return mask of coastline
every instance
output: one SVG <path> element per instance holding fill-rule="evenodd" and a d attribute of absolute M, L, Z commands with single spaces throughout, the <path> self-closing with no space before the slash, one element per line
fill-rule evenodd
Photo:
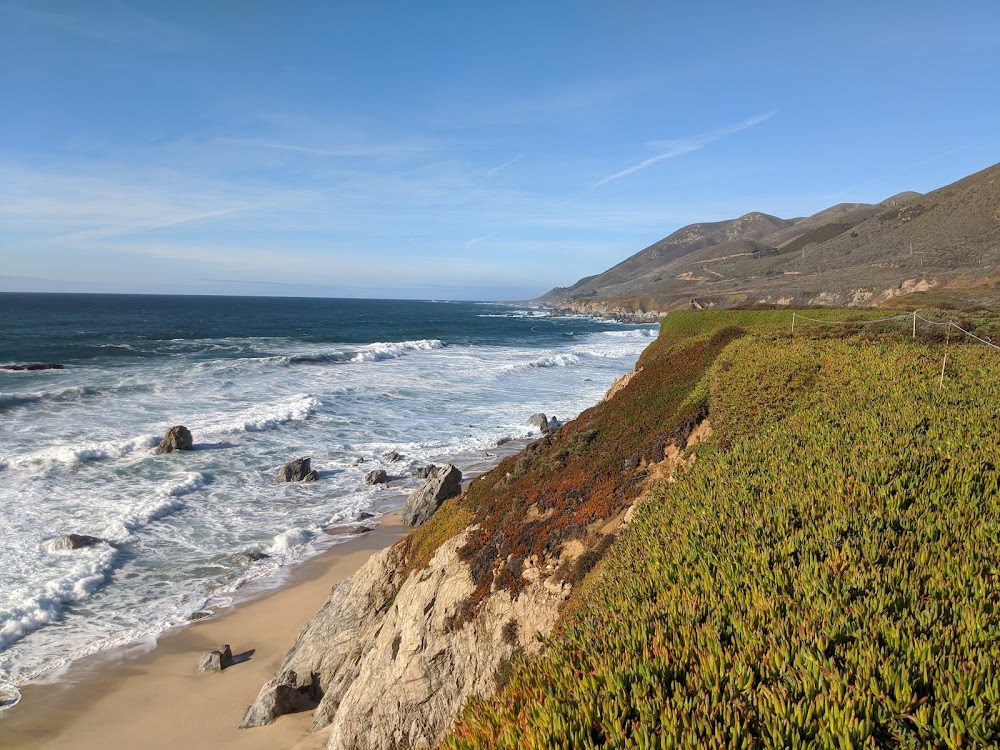
<path fill-rule="evenodd" d="M 310 735 L 311 711 L 286 716 L 270 726 L 241 731 L 237 726 L 263 684 L 274 675 L 303 626 L 324 604 L 332 587 L 355 573 L 372 555 L 405 537 L 413 529 L 402 524 L 400 509 L 383 514 L 374 530 L 335 545 L 280 572 L 279 582 L 262 580 L 220 613 L 162 634 L 152 646 L 138 643 L 89 656 L 72 663 L 56 678 L 21 685 L 21 703 L 0 714 L 0 746 L 7 748 L 58 748 L 70 746 L 83 750 L 141 746 L 153 750 L 230 747 L 245 750 L 325 748 L 324 732 Z M 478 457 L 469 454 L 454 459 L 463 471 L 463 486 L 535 440 L 536 436 L 507 442 Z M 199 674 L 196 669 L 197 657 L 225 642 L 237 657 L 252 651 L 250 657 L 217 674 Z M 410 487 L 392 487 L 404 502 Z"/>
<path fill-rule="evenodd" d="M 0 717 L 0 745 L 6 748 L 73 748 L 142 747 L 152 750 L 182 747 L 189 749 L 224 747 L 260 750 L 282 747 L 322 747 L 317 736 L 307 734 L 312 719 L 309 712 L 287 716 L 273 725 L 249 730 L 237 729 L 243 714 L 263 684 L 274 674 L 302 627 L 325 602 L 332 586 L 353 574 L 375 553 L 403 538 L 411 530 L 402 524 L 400 510 L 384 515 L 375 529 L 295 565 L 283 586 L 210 617 L 163 635 L 151 650 L 139 654 L 136 647 L 102 653 L 74 662 L 56 684 L 30 683 L 21 688 L 22 702 Z M 249 658 L 219 673 L 200 674 L 195 668 L 199 655 L 228 642 L 237 656 L 253 651 Z"/>

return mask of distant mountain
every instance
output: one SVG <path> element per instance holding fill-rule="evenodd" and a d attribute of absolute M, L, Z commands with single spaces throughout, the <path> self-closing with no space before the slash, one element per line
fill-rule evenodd
<path fill-rule="evenodd" d="M 834 304 L 875 305 L 902 294 L 943 286 L 969 287 L 1000 280 L 1000 168 L 999 164 L 926 194 L 905 191 L 878 204 L 848 203 L 835 205 L 808 217 L 785 219 L 755 211 L 732 220 L 688 225 L 600 274 L 582 279 L 570 287 L 553 289 L 535 302 L 579 311 L 608 313 L 757 304 Z"/>

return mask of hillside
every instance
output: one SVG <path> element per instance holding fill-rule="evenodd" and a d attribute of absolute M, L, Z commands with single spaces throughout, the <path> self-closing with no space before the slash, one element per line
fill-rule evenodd
<path fill-rule="evenodd" d="M 1000 743 L 1000 722 L 990 708 L 1000 697 L 1000 581 L 995 556 L 1000 539 L 1000 454 L 994 436 L 1000 392 L 1000 355 L 978 343 L 942 341 L 939 327 L 922 323 L 914 340 L 908 320 L 873 324 L 885 311 L 810 310 L 816 320 L 857 319 L 850 326 L 803 322 L 791 338 L 789 311 L 733 310 L 671 313 L 658 338 L 604 401 L 484 475 L 401 543 L 384 551 L 333 592 L 246 716 L 251 727 L 301 707 L 280 700 L 290 690 L 313 696 L 313 726 L 336 748 L 445 747 L 453 748 L 652 747 L 953 746 Z M 998 334 L 996 313 L 981 311 L 960 321 L 985 337 Z M 949 357 L 942 387 L 938 378 L 946 345 Z"/>
<path fill-rule="evenodd" d="M 582 279 L 568 288 L 555 288 L 538 299 L 537 303 L 584 312 L 597 312 L 740 306 L 756 304 L 875 305 L 902 294 L 942 286 L 968 288 L 1000 279 L 1000 163 L 928 194 L 900 193 L 878 204 L 839 204 L 807 217 L 787 220 L 755 212 L 732 220 L 686 226 L 601 274 Z"/>

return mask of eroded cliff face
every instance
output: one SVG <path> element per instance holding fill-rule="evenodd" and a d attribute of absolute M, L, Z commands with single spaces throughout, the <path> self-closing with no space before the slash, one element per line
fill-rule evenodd
<path fill-rule="evenodd" d="M 289 670 L 294 671 L 308 694 L 311 679 L 317 680 L 321 697 L 314 713 L 313 731 L 330 726 L 329 748 L 385 750 L 434 747 L 470 696 L 493 691 L 499 669 L 517 653 L 534 654 L 541 647 L 536 635 L 549 635 L 556 622 L 561 603 L 569 596 L 570 586 L 540 572 L 525 568 L 521 574 L 532 582 L 514 599 L 508 591 L 495 591 L 486 598 L 470 620 L 463 619 L 464 606 L 475 588 L 469 566 L 457 554 L 469 536 L 466 531 L 443 543 L 428 566 L 400 580 L 406 563 L 397 546 L 374 555 L 354 576 L 334 588 L 326 605 L 304 628 L 275 678 L 266 684 L 244 718 L 244 728 L 270 723 L 290 708 L 309 707 L 307 702 L 297 706 L 275 699 Z"/>
<path fill-rule="evenodd" d="M 425 525 L 398 544 L 373 556 L 352 578 L 335 587 L 322 611 L 304 628 L 276 677 L 266 684 L 245 716 L 244 727 L 260 726 L 293 711 L 314 710 L 313 731 L 327 731 L 332 750 L 382 750 L 435 747 L 471 697 L 495 691 L 498 677 L 518 655 L 533 656 L 543 647 L 537 635 L 549 636 L 574 588 L 584 581 L 655 482 L 666 481 L 694 459 L 686 449 L 709 434 L 707 402 L 688 398 L 715 357 L 739 331 L 729 328 L 714 336 L 674 347 L 658 340 L 648 348 L 631 374 L 620 381 L 602 402 L 499 464 L 495 469 L 476 479 L 461 496 L 448 501 Z"/>

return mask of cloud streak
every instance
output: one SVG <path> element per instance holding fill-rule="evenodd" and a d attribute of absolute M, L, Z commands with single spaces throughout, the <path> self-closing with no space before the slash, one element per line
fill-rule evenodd
<path fill-rule="evenodd" d="M 640 162 L 599 180 L 591 188 L 596 188 L 635 173 L 662 161 L 699 150 L 710 144 L 762 123 L 776 115 L 776 109 L 772 111 L 746 119 L 734 125 L 700 134 L 686 139 L 651 142 L 650 146 L 661 152 Z"/>
<path fill-rule="evenodd" d="M 494 177 L 495 175 L 524 158 L 523 152 L 513 159 L 489 170 L 486 175 L 487 179 Z"/>
<path fill-rule="evenodd" d="M 494 232 L 488 235 L 476 238 L 471 239 L 464 244 L 464 249 L 469 249 L 478 244 L 485 241 L 497 236 L 498 232 Z"/>

